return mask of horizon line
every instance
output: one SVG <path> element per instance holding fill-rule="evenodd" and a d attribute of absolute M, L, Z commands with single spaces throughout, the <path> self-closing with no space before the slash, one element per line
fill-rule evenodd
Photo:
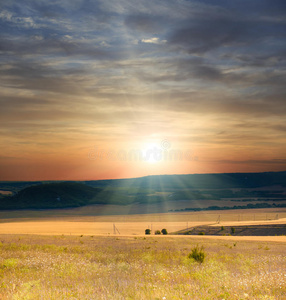
<path fill-rule="evenodd" d="M 115 178 L 95 179 L 72 179 L 74 180 L 68 179 L 60 179 L 54 180 L 50 179 L 44 180 L 0 180 L 0 182 L 39 182 L 37 181 L 44 182 L 64 182 L 62 181 L 69 182 L 75 182 L 80 181 L 78 182 L 91 181 L 98 181 L 117 180 L 121 180 L 136 179 L 148 177 L 154 176 L 152 177 L 163 176 L 177 176 L 198 175 L 207 175 L 234 174 L 253 174 L 274 173 L 282 173 L 286 172 L 286 170 L 282 171 L 271 171 L 251 172 L 232 172 L 212 173 L 197 173 L 175 174 L 177 173 L 171 174 L 157 174 L 151 175 L 153 174 L 136 177 Z"/>

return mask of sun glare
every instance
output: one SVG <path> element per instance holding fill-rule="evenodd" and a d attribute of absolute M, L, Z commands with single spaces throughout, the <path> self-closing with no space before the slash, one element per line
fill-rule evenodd
<path fill-rule="evenodd" d="M 161 154 L 162 150 L 158 145 L 157 143 L 151 142 L 145 142 L 142 148 L 143 160 L 148 163 L 153 164 L 160 162 L 161 158 Z"/>

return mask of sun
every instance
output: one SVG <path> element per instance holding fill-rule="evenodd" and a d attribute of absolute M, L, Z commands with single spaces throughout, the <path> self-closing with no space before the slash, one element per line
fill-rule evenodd
<path fill-rule="evenodd" d="M 147 142 L 143 144 L 142 148 L 142 152 L 143 160 L 148 163 L 153 164 L 155 164 L 161 161 L 162 159 L 162 150 L 157 143 L 151 142 Z"/>

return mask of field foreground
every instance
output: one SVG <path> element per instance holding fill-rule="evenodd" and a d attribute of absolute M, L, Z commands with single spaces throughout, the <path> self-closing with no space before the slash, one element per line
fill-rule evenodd
<path fill-rule="evenodd" d="M 176 237 L 164 236 L 131 237 L 55 236 L 19 235 L 1 235 L 0 282 L 0 299 L 181 299 L 286 299 L 286 265 L 285 244 L 277 242 L 239 241 L 206 239 L 199 237 Z M 195 245 L 203 246 L 206 256 L 203 263 L 199 263 L 187 257 Z"/>

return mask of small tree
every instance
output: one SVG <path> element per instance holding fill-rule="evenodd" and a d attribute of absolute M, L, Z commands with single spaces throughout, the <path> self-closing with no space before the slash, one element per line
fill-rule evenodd
<path fill-rule="evenodd" d="M 161 233 L 161 231 L 160 230 L 156 230 L 155 233 L 155 235 L 160 235 Z"/>
<path fill-rule="evenodd" d="M 145 229 L 145 235 L 150 235 L 151 234 L 151 230 L 149 229 Z"/>
<path fill-rule="evenodd" d="M 205 258 L 205 254 L 203 246 L 199 247 L 200 246 L 197 246 L 192 249 L 191 248 L 191 252 L 188 257 L 191 258 L 200 263 L 204 263 L 203 262 Z"/>
<path fill-rule="evenodd" d="M 235 228 L 233 227 L 231 227 L 231 233 L 234 234 L 235 232 Z"/>
<path fill-rule="evenodd" d="M 161 230 L 161 232 L 163 235 L 167 235 L 168 234 L 167 229 L 166 230 L 165 228 Z"/>

